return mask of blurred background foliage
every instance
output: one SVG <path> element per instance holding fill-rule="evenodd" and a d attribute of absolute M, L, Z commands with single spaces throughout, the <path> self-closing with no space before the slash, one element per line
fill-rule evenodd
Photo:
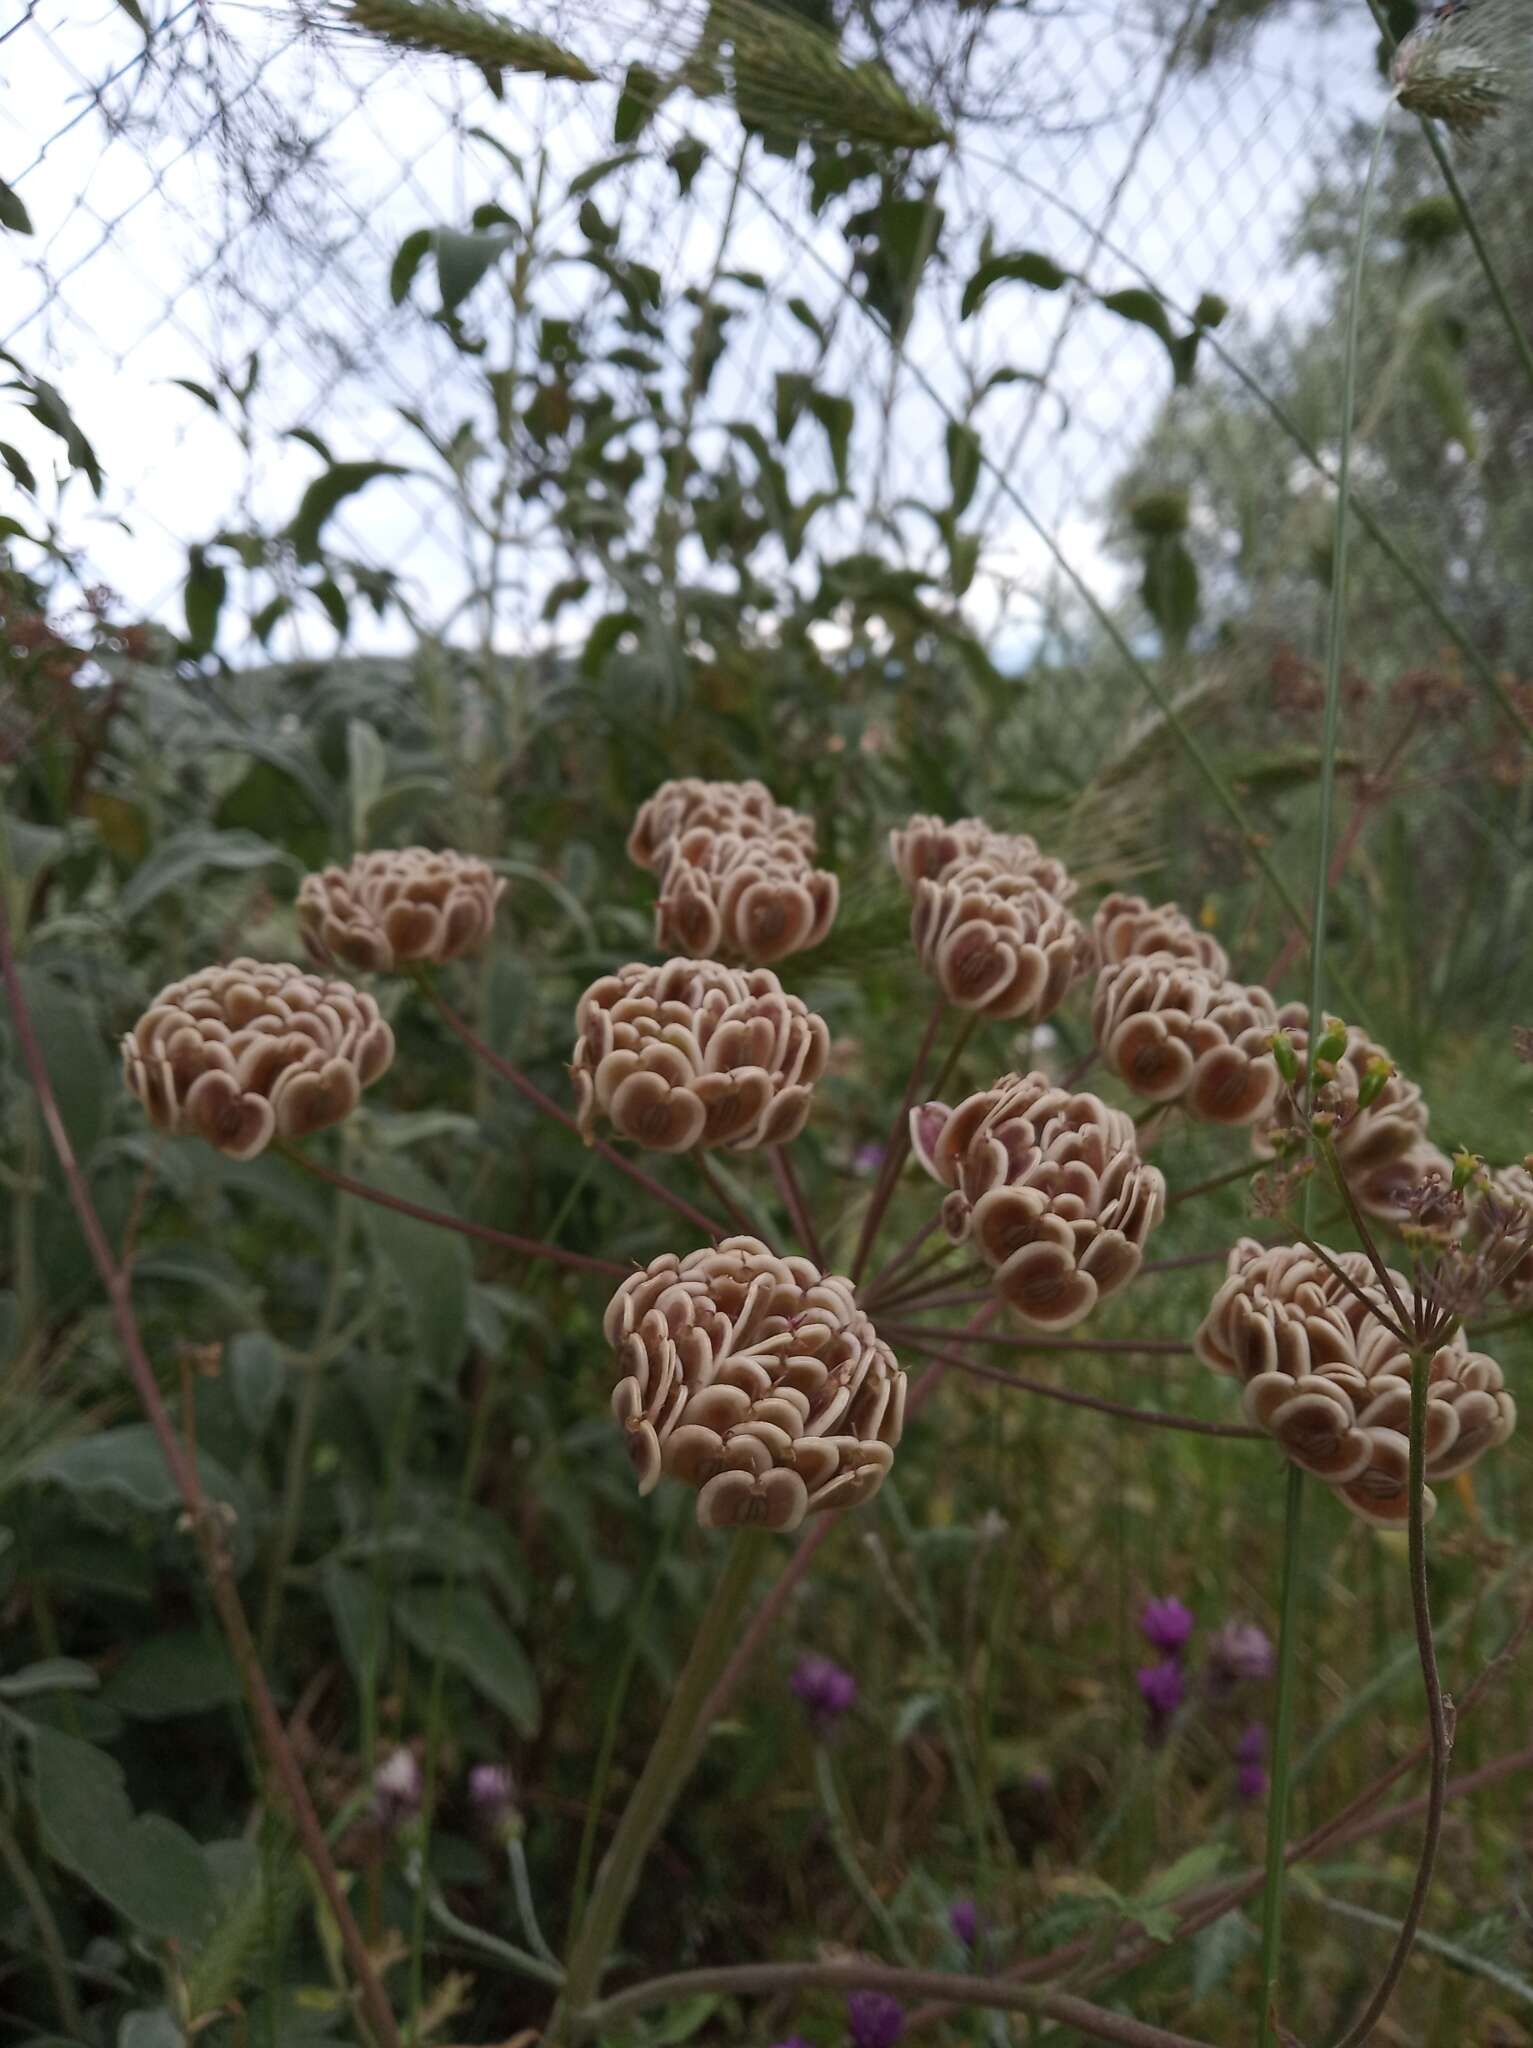
<path fill-rule="evenodd" d="M 215 958 L 297 956 L 297 879 L 365 847 L 424 842 L 484 854 L 512 881 L 495 949 L 449 984 L 488 1042 L 562 1101 L 575 997 L 598 973 L 650 951 L 651 882 L 624 858 L 634 809 L 665 776 L 757 777 L 812 816 L 844 897 L 833 939 L 784 978 L 831 1023 L 835 1057 L 797 1156 L 814 1212 L 846 1260 L 928 1006 L 883 840 L 915 809 L 1031 831 L 1084 881 L 1177 899 L 1226 943 L 1243 978 L 1302 992 L 1282 908 L 1121 651 L 1127 645 L 1219 768 L 1272 866 L 1306 897 L 1313 865 L 1332 494 L 1339 360 L 1356 179 L 1310 192 L 1295 253 L 1312 275 L 1312 318 L 1282 347 L 1137 284 L 1089 296 L 1160 341 L 1165 400 L 1104 508 L 1121 592 L 1108 606 L 1061 568 L 1036 589 L 1044 625 L 1024 659 L 1001 658 L 964 603 L 1008 474 L 975 392 L 957 393 L 919 501 L 888 503 L 890 404 L 837 366 L 834 325 L 873 327 L 891 380 L 922 293 L 1026 302 L 1070 283 L 1048 252 L 944 240 L 948 143 L 867 136 L 866 99 L 831 76 L 810 137 L 739 68 L 699 80 L 697 45 L 683 89 L 723 95 L 727 186 L 769 158 L 792 167 L 802 232 L 840 231 L 846 279 L 794 303 L 814 354 L 735 365 L 749 410 L 699 429 L 760 280 L 719 245 L 711 276 L 671 289 L 625 216 L 613 162 L 659 150 L 681 200 L 712 148 L 656 128 L 669 55 L 621 81 L 607 154 L 568 176 L 548 158 L 510 163 L 462 220 L 413 232 L 381 291 L 449 341 L 454 369 L 410 427 L 444 527 L 462 537 L 461 613 L 425 631 L 396 579 L 346 550 L 334 514 L 385 474 L 310 433 L 323 467 L 290 516 L 192 539 L 177 618 L 83 583 L 24 455 L 0 563 L 5 884 L 54 1086 L 171 1398 L 230 1526 L 271 1675 L 365 1922 L 424 2041 L 509 2041 L 547 2006 L 494 1952 L 518 1921 L 511 1870 L 465 1791 L 474 1763 L 511 1764 L 542 1922 L 561 1947 L 594 1786 L 598 1842 L 642 1760 L 712 1569 L 680 1490 L 640 1502 L 608 1416 L 602 1287 L 346 1201 L 274 1156 L 245 1165 L 148 1131 L 120 1085 L 113 1043 L 165 981 Z M 1143 1599 L 1175 1594 L 1196 1612 L 1195 1668 L 1225 1622 L 1271 1624 L 1282 1479 L 1265 1447 L 1140 1430 L 953 1376 L 908 1441 L 877 1509 L 839 1528 L 711 1744 L 626 1925 L 634 1968 L 888 1947 L 838 1860 L 850 1839 L 908 1956 L 968 1967 L 947 1910 L 978 1899 L 993 1968 L 1115 1924 L 1260 1855 L 1260 1808 L 1236 1797 L 1235 1738 L 1270 1709 L 1261 1679 L 1198 1695 L 1171 1746 L 1149 1747 L 1134 1679 Z M 323 2043 L 350 2031 L 334 1937 L 278 1818 L 263 1808 L 236 1686 L 31 1100 L 7 1051 L 0 1412 L 0 2017 L 10 2038 L 128 2048 Z M 1505 1163 L 1528 1148 L 1530 1082 L 1510 1035 L 1529 1015 L 1530 776 L 1512 709 L 1533 720 L 1525 390 L 1421 141 L 1403 122 L 1388 155 L 1366 297 L 1358 489 L 1398 559 L 1361 534 L 1354 554 L 1333 933 L 1333 998 L 1427 1088 L 1435 1137 Z M 677 1224 L 465 1059 L 404 983 L 378 985 L 400 1045 L 390 1077 L 318 1155 L 393 1193 L 611 1259 L 682 1249 Z M 1306 1534 L 1298 1825 L 1327 1815 L 1418 1737 L 1403 1551 L 1322 1499 Z M 1393 2039 L 1533 2041 L 1524 1782 L 1451 1808 L 1442 1872 Z M 1375 1972 L 1413 1870 L 1410 1827 L 1296 1876 L 1285 2017 L 1308 2040 L 1334 2032 Z M 1527 1432 L 1445 1499 L 1433 1533 L 1449 1690 L 1479 1671 L 1527 1593 Z M 1000 7 L 792 9 L 888 61 L 880 118 L 961 127 L 962 66 Z M 1093 1995 L 1218 2043 L 1250 2039 L 1255 1933 L 1238 1911 Z M 1076 1352 L 1043 1365 L 1059 1385 L 1229 1420 L 1230 1392 L 1191 1361 Z M 1533 311 L 1525 136 L 1508 122 L 1471 167 L 1518 305 Z M 624 2041 L 842 2039 L 834 2005 L 749 2010 L 708 2002 L 623 2031 Z M 976 1031 L 949 1096 L 1031 1062 L 1063 1072 L 1090 1046 L 1084 993 L 1044 1032 Z M 1218 1270 L 1149 1274 L 1090 1326 L 1102 1336 L 1188 1337 Z M 860 1699 L 829 1757 L 833 1824 L 789 1671 L 810 1651 L 853 1671 Z M 1463 1729 L 1457 1766 L 1470 1772 L 1527 1740 L 1526 1658 Z M 1240 1186 L 1174 1211 L 1154 1254 L 1208 1253 L 1251 1226 Z M 11 389 L 85 489 L 94 454 L 35 359 Z M 1155 1151 L 1175 1189 L 1241 1160 L 1239 1136 L 1172 1128 Z M 1176 61 L 1209 68 L 1283 0 L 1198 11 Z M 373 1774 L 401 1746 L 426 1767 L 429 1832 L 381 1818 Z M 764 1163 L 725 1168 L 736 1199 L 783 1231 Z M 238 432 L 257 366 L 194 394 Z M 338 651 L 278 658 L 285 619 L 326 619 Z M 954 2043 L 1029 2038 L 1022 2024 L 964 2015 L 937 2030 Z M 508 650 L 502 622 L 531 608 L 576 630 Z M 362 607 L 395 623 L 399 653 L 346 651 Z M 909 1174 L 890 1214 L 890 1250 L 930 1211 Z M 1529 1356 L 1520 1328 L 1494 1340 L 1515 1387 Z M 1400 574 L 1416 564 L 1463 648 Z M 698 1200 L 684 1160 L 658 1173 Z"/>

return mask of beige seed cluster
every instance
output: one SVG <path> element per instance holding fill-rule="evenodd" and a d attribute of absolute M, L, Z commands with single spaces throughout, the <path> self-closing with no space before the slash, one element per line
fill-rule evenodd
<path fill-rule="evenodd" d="M 778 1257 L 754 1237 L 738 1236 L 682 1257 L 666 1253 L 620 1285 L 605 1314 L 604 1333 L 615 1351 L 618 1378 L 611 1403 L 644 1494 L 666 1473 L 698 1490 L 697 1517 L 702 1527 L 756 1526 L 790 1531 L 809 1513 L 853 1507 L 873 1498 L 889 1469 L 901 1434 L 906 1381 L 891 1351 L 859 1308 L 849 1279 L 823 1275 L 804 1257 Z"/>
<path fill-rule="evenodd" d="M 1037 1024 L 1053 1013 L 1090 966 L 1092 951 L 1089 934 L 1069 910 L 1028 876 L 1003 871 L 982 857 L 949 871 L 944 880 L 919 879 L 914 890 L 911 931 L 918 958 L 952 1004 L 988 1017 Z"/>
<path fill-rule="evenodd" d="M 1380 1312 L 1373 1314 L 1315 1253 L 1303 1246 L 1265 1247 L 1243 1238 L 1228 1255 L 1227 1276 L 1195 1338 L 1196 1353 L 1212 1368 L 1242 1381 L 1247 1418 L 1273 1436 L 1289 1458 L 1333 1487 L 1355 1513 L 1382 1526 L 1402 1527 L 1408 1515 L 1409 1355 L 1379 1316 L 1389 1311 L 1369 1261 L 1360 1251 L 1329 1256 Z M 1461 1471 L 1511 1434 L 1517 1416 L 1498 1364 L 1455 1333 L 1430 1362 L 1425 1442 L 1425 1477 L 1439 1481 Z M 1400 1299 L 1410 1302 L 1410 1281 L 1390 1273 Z M 1436 1498 L 1427 1489 L 1424 1506 L 1433 1513 Z"/>
<path fill-rule="evenodd" d="M 1496 1169 L 1473 1203 L 1469 1226 L 1496 1281 L 1514 1305 L 1521 1306 L 1533 1301 L 1533 1173 L 1522 1163 Z"/>
<path fill-rule="evenodd" d="M 1212 934 L 1200 929 L 1172 902 L 1152 907 L 1143 896 L 1115 892 L 1105 897 L 1093 916 L 1093 934 L 1101 964 L 1118 963 L 1132 957 L 1165 954 L 1194 963 L 1221 979 L 1227 979 L 1231 970 L 1227 954 Z"/>
<path fill-rule="evenodd" d="M 814 867 L 815 831 L 810 818 L 777 802 L 760 782 L 709 782 L 689 779 L 667 782 L 640 808 L 628 841 L 631 859 L 661 876 L 655 924 L 657 946 L 694 957 L 768 965 L 820 944 L 831 929 L 839 903 L 839 884 L 833 873 Z"/>
<path fill-rule="evenodd" d="M 481 950 L 490 936 L 505 883 L 483 861 L 451 851 L 436 852 L 418 847 L 361 853 L 345 868 L 331 867 L 304 877 L 297 899 L 298 924 L 306 942 L 319 959 L 334 958 L 364 971 L 386 972 L 410 962 L 442 963 Z"/>
<path fill-rule="evenodd" d="M 209 967 L 164 988 L 122 1043 L 124 1077 L 157 1127 L 178 1134 L 195 1134 L 237 1160 L 255 1157 L 276 1137 L 294 1140 L 341 1121 L 357 1106 L 361 1092 L 386 1070 L 393 1059 L 394 1039 L 373 998 L 342 982 L 325 980 L 287 963 L 266 964 L 242 957 L 225 966 Z"/>
<path fill-rule="evenodd" d="M 994 1272 L 997 1291 L 1030 1323 L 1044 1329 L 1066 1329 L 1130 1283 L 1141 1266 L 1145 1241 L 1164 1213 L 1166 1185 L 1160 1172 L 1140 1159 L 1132 1119 L 1089 1093 L 1070 1093 L 1039 1072 L 1006 1075 L 953 1108 L 930 1102 L 911 1111 L 912 1148 L 923 1167 L 950 1192 L 943 1205 L 943 1223 L 953 1240 L 971 1238 Z"/>
<path fill-rule="evenodd" d="M 922 880 L 941 884 L 979 860 L 988 863 L 994 871 L 1028 878 L 1060 903 L 1069 903 L 1079 887 L 1063 863 L 1043 853 L 1031 835 L 1001 833 L 979 818 L 966 818 L 951 822 L 920 813 L 889 834 L 890 857 L 906 890 L 914 894 Z"/>
<path fill-rule="evenodd" d="M 1099 971 L 1092 1008 L 1093 1036 L 1107 1066 L 1133 1090 L 1153 1102 L 1179 1104 L 1195 1118 L 1225 1125 L 1252 1124 L 1272 1110 L 1281 1082 L 1270 1044 L 1277 1020 L 1276 1004 L 1264 988 L 1244 986 L 1199 963 L 1165 951 L 1108 961 Z"/>
<path fill-rule="evenodd" d="M 1428 1111 L 1421 1089 L 1398 1073 L 1387 1051 L 1355 1026 L 1347 1026 L 1345 1049 L 1315 1095 L 1315 1106 L 1334 1115 L 1332 1142 L 1349 1187 L 1366 1214 L 1398 1225 L 1410 1219 L 1412 1195 L 1431 1176 L 1447 1185 L 1451 1179 L 1452 1163 L 1427 1139 Z M 1294 1051 L 1299 1072 L 1298 1082 L 1275 1101 L 1273 1114 L 1252 1136 L 1257 1155 L 1270 1158 L 1300 1126 L 1299 1104 L 1307 1100 L 1309 1030 L 1308 1005 L 1298 1001 L 1280 1007 L 1275 1027 L 1284 1031 Z M 1358 1107 L 1359 1092 L 1366 1075 L 1376 1063 L 1391 1070 L 1381 1090 L 1365 1110 Z M 1327 1030 L 1339 1021 L 1327 1015 Z"/>
<path fill-rule="evenodd" d="M 661 966 L 630 965 L 591 984 L 576 1007 L 577 1038 L 571 1065 L 580 1129 L 589 1138 L 599 1115 L 620 1134 L 651 1150 L 677 1152 L 725 1147 L 737 1152 L 787 1142 L 800 1133 L 809 1113 L 813 1087 L 825 1070 L 829 1052 L 829 1029 L 767 969 L 730 969 L 714 962 L 674 959 Z"/>

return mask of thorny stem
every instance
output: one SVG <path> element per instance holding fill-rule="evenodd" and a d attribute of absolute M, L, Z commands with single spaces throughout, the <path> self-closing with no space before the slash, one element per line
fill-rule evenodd
<path fill-rule="evenodd" d="M 220 1509 L 204 1499 L 198 1469 L 189 1457 L 166 1408 L 136 1320 L 128 1277 L 115 1259 L 64 1126 L 17 973 L 6 906 L 0 896 L 0 970 L 22 1058 L 91 1256 L 105 1290 L 129 1373 L 198 1543 L 213 1604 L 228 1641 L 255 1724 L 258 1740 L 291 1811 L 298 1836 L 336 1926 L 355 1979 L 368 2024 L 382 2048 L 400 2048 L 398 2029 L 375 1965 L 347 1899 L 294 1753 L 271 1695 L 235 1580 Z"/>
<path fill-rule="evenodd" d="M 597 1271 L 622 1279 L 632 1269 L 604 1259 L 568 1251 L 540 1240 L 527 1239 L 438 1211 L 377 1188 L 327 1166 L 295 1148 L 282 1145 L 282 1155 L 307 1172 L 334 1185 L 343 1192 L 435 1226 L 497 1246 L 520 1256 L 539 1258 L 576 1270 Z"/>
<path fill-rule="evenodd" d="M 1420 1856 L 1410 1900 L 1394 1948 L 1379 1983 L 1361 2015 L 1338 2043 L 1336 2048 L 1354 2048 L 1368 2040 L 1387 2007 L 1410 1954 L 1430 1888 L 1438 1848 L 1453 1741 L 1453 1716 L 1443 1697 L 1432 1630 L 1426 1556 L 1424 1445 L 1429 1376 L 1435 1345 L 1419 1347 L 1412 1355 L 1408 1485 L 1408 1541 L 1412 1607 L 1427 1709 L 1430 1768 L 1427 1811 Z"/>
<path fill-rule="evenodd" d="M 594 1995 L 649 1850 L 666 1821 L 695 1762 L 707 1730 L 705 1710 L 726 1659 L 741 1609 L 760 1558 L 762 1544 L 755 1532 L 744 1529 L 728 1536 L 728 1553 L 641 1774 L 598 1872 L 592 1896 L 569 1955 L 565 1998 L 548 2031 L 551 2042 L 563 2038 Z"/>
<path fill-rule="evenodd" d="M 1267 1433 L 1251 1427 L 1202 1421 L 1113 1401 L 1061 1388 L 1000 1368 L 964 1358 L 960 1355 L 932 1349 L 906 1338 L 902 1348 L 916 1355 L 933 1359 L 974 1376 L 1113 1417 L 1151 1426 L 1228 1439 L 1261 1440 Z"/>
<path fill-rule="evenodd" d="M 823 1271 L 825 1262 L 823 1250 L 790 1156 L 783 1146 L 768 1147 L 768 1157 L 775 1184 L 801 1246 L 811 1261 Z"/>
<path fill-rule="evenodd" d="M 475 1056 L 516 1090 L 537 1109 L 579 1137 L 637 1185 L 715 1240 L 730 1234 L 728 1229 L 705 1216 L 697 1207 L 667 1188 L 601 1138 L 584 1139 L 574 1118 L 533 1083 L 525 1074 L 487 1045 L 445 999 L 429 978 L 422 974 L 417 982 L 446 1024 Z M 576 1255 L 560 1254 L 567 1261 Z"/>
<path fill-rule="evenodd" d="M 1194 2038 L 1098 2007 L 1069 1993 L 1040 1990 L 1010 1979 L 885 1966 L 859 1962 L 834 1963 L 767 1963 L 681 1972 L 648 1981 L 573 2015 L 578 2037 L 611 2034 L 617 2023 L 645 2010 L 708 1993 L 741 1996 L 762 1996 L 798 1990 L 848 1991 L 875 1989 L 905 2002 L 917 1998 L 937 1999 L 946 2006 L 1037 2012 L 1090 2037 L 1126 2048 L 1203 2048 Z"/>
<path fill-rule="evenodd" d="M 894 1189 L 909 1141 L 909 1115 L 922 1081 L 938 1028 L 946 1009 L 946 999 L 940 995 L 933 1007 L 917 1051 L 891 1131 L 877 1181 L 864 1218 L 850 1276 L 855 1286 L 861 1279 L 883 1215 Z"/>

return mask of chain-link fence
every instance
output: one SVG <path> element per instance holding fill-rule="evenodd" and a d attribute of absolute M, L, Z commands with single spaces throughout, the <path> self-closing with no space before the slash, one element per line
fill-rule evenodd
<path fill-rule="evenodd" d="M 625 66 L 686 41 L 688 14 L 613 10 L 538 21 L 575 44 L 601 76 L 589 85 L 507 75 L 495 92 L 472 65 L 400 52 L 288 9 L 188 0 L 143 29 L 121 3 L 87 18 L 63 0 L 29 0 L 0 40 L 0 171 L 33 229 L 1 240 L 0 349 L 59 389 L 101 461 L 103 489 L 47 487 L 53 446 L 29 419 L 0 428 L 40 481 L 18 522 L 69 555 L 74 585 L 108 584 L 129 614 L 181 624 L 187 573 L 223 535 L 287 531 L 307 487 L 329 464 L 391 464 L 337 504 L 325 533 L 361 578 L 389 572 L 416 627 L 463 633 L 485 592 L 481 541 L 442 482 L 473 378 L 505 344 L 506 309 L 469 298 L 476 361 L 422 288 L 399 292 L 400 247 L 429 228 L 463 231 L 503 202 L 520 231 L 534 202 L 551 246 L 592 217 L 660 275 L 666 317 L 635 357 L 634 381 L 687 371 L 697 302 L 724 295 L 732 314 L 694 426 L 728 431 L 782 372 L 810 374 L 857 405 L 843 495 L 826 513 L 853 537 L 901 523 L 907 552 L 933 545 L 908 506 L 946 490 L 948 416 L 967 415 L 1011 488 L 982 476 L 972 519 L 982 551 L 962 601 L 978 630 L 1003 653 L 1035 637 L 1055 569 L 1051 543 L 1103 594 L 1122 579 L 1105 541 L 1108 495 L 1172 392 L 1166 337 L 1114 294 L 1151 287 L 1176 332 L 1210 292 L 1231 308 L 1222 336 L 1240 345 L 1299 328 L 1316 313 L 1314 277 L 1292 248 L 1295 223 L 1317 186 L 1355 181 L 1354 120 L 1381 102 L 1367 10 L 1274 6 L 1235 40 L 1209 41 L 1210 10 L 1102 0 L 1053 8 L 913 8 L 897 22 L 885 54 L 921 88 L 963 75 L 950 143 L 917 153 L 911 174 L 941 227 L 915 317 L 902 337 L 867 311 L 844 199 L 819 206 L 801 154 L 746 140 L 727 105 L 673 94 L 626 148 L 613 137 Z M 234 549 L 217 651 L 238 662 L 265 642 L 278 652 L 321 651 L 331 622 L 293 607 Z M 561 567 L 558 540 L 527 517 L 502 529 L 516 567 L 494 586 L 492 636 L 504 645 L 534 639 Z M 1032 252 L 1065 273 L 995 290 L 974 310 L 963 301 L 988 237 L 994 252 Z M 538 318 L 577 317 L 593 280 L 570 260 L 539 271 Z M 405 612 L 347 607 L 353 642 L 402 645 Z M 675 161 L 679 143 L 702 159 L 689 182 Z"/>

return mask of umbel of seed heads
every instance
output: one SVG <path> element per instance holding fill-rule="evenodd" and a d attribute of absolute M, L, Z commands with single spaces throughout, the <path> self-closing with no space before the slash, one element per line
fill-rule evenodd
<path fill-rule="evenodd" d="M 835 920 L 840 888 L 835 874 L 815 867 L 816 834 L 812 819 L 777 802 L 760 782 L 714 782 L 686 779 L 664 783 L 640 809 L 628 840 L 630 859 L 661 878 L 654 925 L 657 945 L 669 951 L 731 963 L 768 965 L 822 943 Z"/>
<path fill-rule="evenodd" d="M 1228 1255 L 1227 1276 L 1196 1335 L 1195 1350 L 1208 1366 L 1242 1381 L 1247 1418 L 1273 1436 L 1288 1457 L 1332 1487 L 1355 1513 L 1382 1526 L 1403 1527 L 1409 1512 L 1410 1355 L 1391 1326 L 1394 1312 L 1367 1256 L 1360 1252 L 1329 1253 L 1332 1267 L 1306 1246 L 1267 1247 L 1242 1238 Z M 1470 1347 L 1457 1329 L 1430 1357 L 1425 1435 L 1425 1477 L 1437 1481 L 1464 1470 L 1511 1434 L 1517 1415 L 1498 1363 Z M 1412 1299 L 1411 1282 L 1391 1270 L 1390 1279 L 1401 1302 Z M 1423 1503 L 1428 1516 L 1435 1510 L 1435 1497 L 1427 1487 Z"/>
<path fill-rule="evenodd" d="M 237 1160 L 253 1159 L 275 1138 L 297 1139 L 343 1120 L 392 1062 L 395 1041 L 373 998 L 343 982 L 323 979 L 290 964 L 239 958 L 225 966 L 208 967 L 163 988 L 121 1044 L 125 1079 L 157 1127 L 171 1133 L 196 1135 Z"/>
<path fill-rule="evenodd" d="M 1145 1240 L 1164 1213 L 1166 1186 L 1160 1171 L 1140 1160 L 1132 1119 L 1090 1093 L 1070 1093 L 1038 1072 L 1007 1076 L 953 1108 L 930 1102 L 911 1111 L 912 1146 L 921 1165 L 950 1192 L 942 1207 L 943 1224 L 953 1241 L 971 1239 L 994 1273 L 997 1291 L 1027 1322 L 1044 1329 L 1066 1329 L 1129 1284 L 1140 1268 Z"/>
<path fill-rule="evenodd" d="M 799 998 L 785 992 L 770 969 L 735 970 L 711 961 L 674 959 L 661 966 L 630 965 L 591 984 L 576 1005 L 577 1036 L 571 1066 L 580 1130 L 589 1139 L 599 1116 L 620 1134 L 651 1150 L 678 1152 L 723 1147 L 738 1151 L 785 1143 L 801 1131 L 809 1113 L 813 1087 L 825 1069 L 829 1047 L 828 1027 Z"/>
<path fill-rule="evenodd" d="M 912 898 L 911 935 L 921 964 L 953 1005 L 992 1018 L 1037 1024 L 1052 1014 L 1091 965 L 1090 935 L 1066 906 L 1077 886 L 1060 863 L 1043 855 L 1028 834 L 1001 835 L 977 818 L 953 823 L 918 815 L 890 836 L 891 860 Z"/>
<path fill-rule="evenodd" d="M 481 951 L 491 934 L 498 905 L 507 885 L 484 861 L 452 851 L 433 851 L 419 847 L 359 853 L 346 868 L 332 866 L 302 878 L 296 905 L 299 928 L 310 950 L 321 960 L 332 959 L 365 971 L 384 972 L 412 963 L 442 963 Z"/>
<path fill-rule="evenodd" d="M 1259 1157 L 1271 1158 L 1295 1146 L 1312 1117 L 1321 1117 L 1341 1171 L 1362 1212 L 1400 1226 L 1413 1220 L 1416 1191 L 1433 1178 L 1446 1187 L 1452 1179 L 1452 1162 L 1427 1138 L 1428 1110 L 1420 1087 L 1402 1077 L 1388 1052 L 1359 1029 L 1327 1015 L 1317 1052 L 1314 1094 L 1310 1094 L 1308 1010 L 1301 1002 L 1280 1007 L 1273 1049 L 1284 1084 L 1270 1114 L 1253 1133 L 1253 1148 Z"/>
<path fill-rule="evenodd" d="M 664 1253 L 620 1285 L 607 1310 L 603 1329 L 615 1353 L 617 1380 L 611 1403 L 644 1494 L 665 1474 L 697 1489 L 697 1518 L 702 1527 L 756 1526 L 789 1531 L 811 1513 L 860 1505 L 878 1492 L 901 1434 L 906 1377 L 856 1301 L 850 1280 L 824 1275 L 806 1258 L 777 1256 L 755 1237 L 738 1236 L 684 1256 Z"/>

